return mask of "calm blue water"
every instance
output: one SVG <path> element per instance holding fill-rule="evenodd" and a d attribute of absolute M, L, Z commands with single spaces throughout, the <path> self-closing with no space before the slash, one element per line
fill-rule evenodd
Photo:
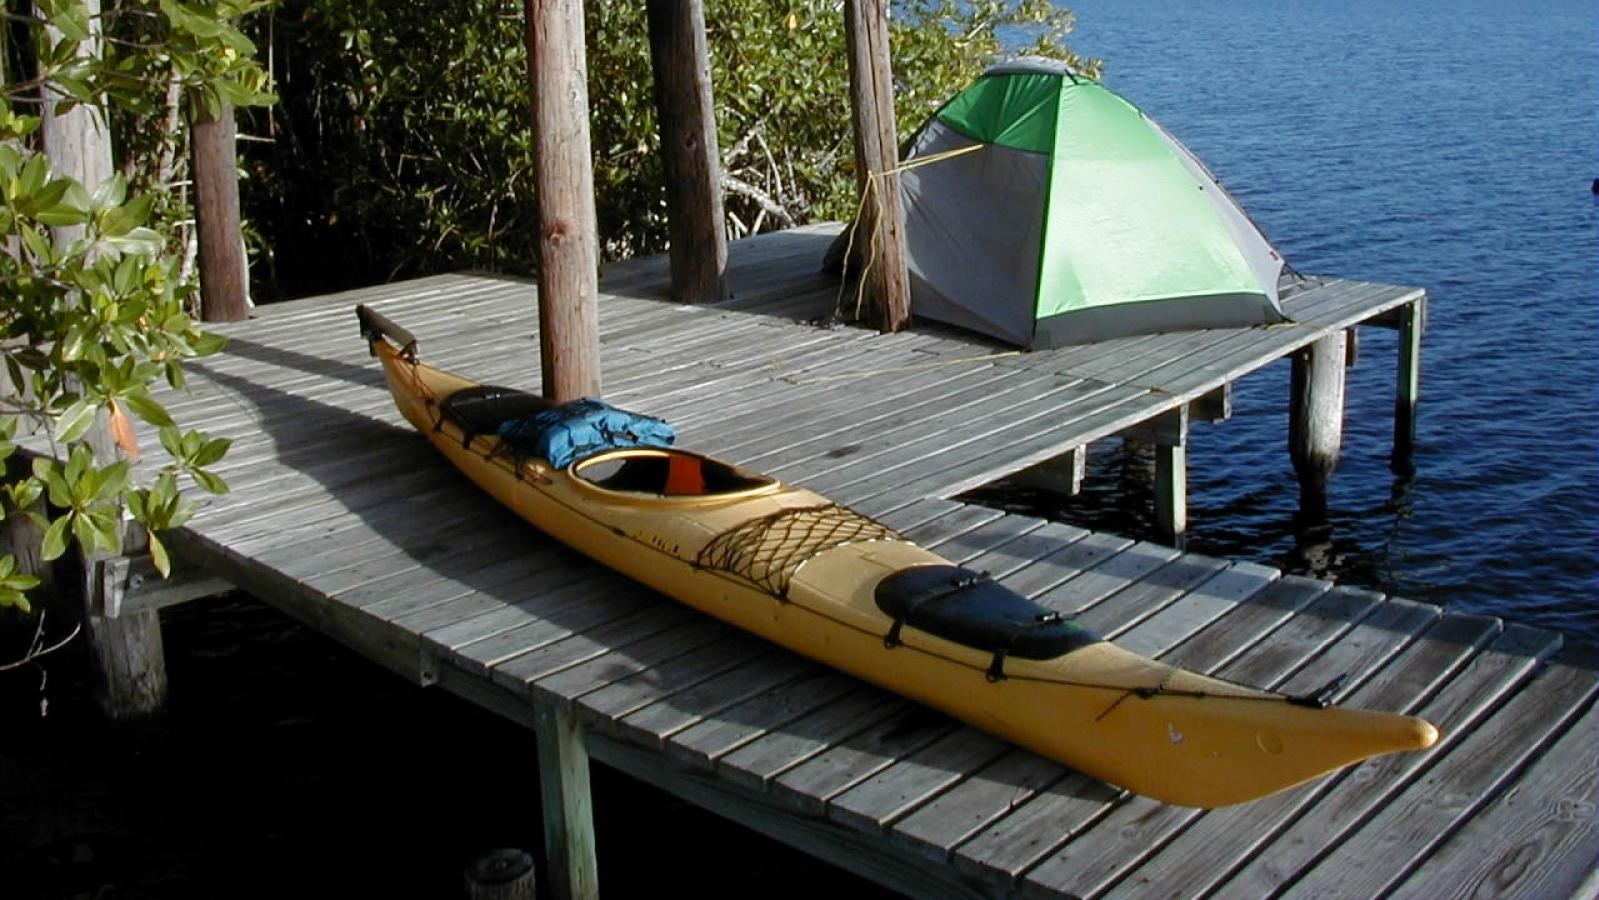
<path fill-rule="evenodd" d="M 1431 324 L 1424 341 L 1422 406 L 1415 478 L 1400 482 L 1388 469 L 1395 357 L 1393 332 L 1363 329 L 1360 362 L 1351 375 L 1344 455 L 1333 486 L 1333 572 L 1340 580 L 1599 638 L 1599 592 L 1595 592 L 1599 405 L 1599 244 L 1591 182 L 1599 173 L 1599 7 L 1589 0 L 1527 3 L 1264 0 L 1085 0 L 1068 4 L 1080 14 L 1073 48 L 1107 60 L 1104 82 L 1143 107 L 1207 162 L 1299 271 L 1426 286 L 1431 298 Z M 1190 457 L 1192 548 L 1278 562 L 1290 560 L 1296 491 L 1286 452 L 1286 363 L 1239 383 L 1233 420 L 1217 428 L 1197 427 Z"/>

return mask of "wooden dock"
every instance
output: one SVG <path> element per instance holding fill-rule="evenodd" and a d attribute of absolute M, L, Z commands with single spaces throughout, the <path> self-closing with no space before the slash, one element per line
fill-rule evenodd
<path fill-rule="evenodd" d="M 1286 301 L 1295 325 L 1138 338 L 1022 355 L 941 330 L 888 335 L 802 324 L 832 309 L 838 287 L 815 270 L 831 231 L 811 228 L 734 245 L 731 302 L 697 308 L 666 303 L 663 259 L 616 267 L 603 283 L 600 311 L 607 399 L 676 422 L 684 444 L 819 490 L 1141 652 L 1200 670 L 1293 693 L 1350 673 L 1339 702 L 1426 715 L 1445 732 L 1435 750 L 1379 759 L 1259 802 L 1207 812 L 1164 805 L 1112 788 L 698 615 L 557 545 L 474 490 L 400 420 L 355 328 L 354 304 L 366 301 L 418 333 L 426 360 L 491 382 L 537 387 L 536 289 L 524 281 L 477 275 L 436 277 L 262 309 L 255 320 L 219 329 L 232 338 L 227 353 L 191 366 L 191 391 L 164 399 L 179 418 L 236 441 L 218 470 L 233 486 L 171 539 L 184 560 L 245 589 L 416 683 L 439 686 L 538 730 L 548 829 L 559 838 L 554 883 L 579 896 L 593 890 L 583 762 L 590 757 L 912 896 L 1563 896 L 1592 891 L 1599 832 L 1595 827 L 1596 658 L 1552 633 L 1393 598 L 953 501 L 958 492 L 1131 430 L 1166 447 L 1167 492 L 1180 525 L 1181 449 L 1191 417 L 1222 418 L 1233 380 L 1361 324 L 1395 324 L 1419 335 L 1420 290 L 1342 281 L 1323 282 Z M 127 609 L 164 601 L 124 568 L 108 603 Z M 1414 401 L 1414 356 L 1400 359 L 1401 409 Z"/>

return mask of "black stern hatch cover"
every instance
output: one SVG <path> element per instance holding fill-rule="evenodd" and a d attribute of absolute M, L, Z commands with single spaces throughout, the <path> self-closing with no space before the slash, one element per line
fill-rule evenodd
<path fill-rule="evenodd" d="M 887 576 L 876 587 L 874 597 L 879 609 L 896 622 L 888 638 L 890 645 L 896 644 L 902 624 L 960 644 L 997 655 L 1036 660 L 1051 659 L 1100 641 L 1099 636 L 1072 620 L 998 584 L 985 573 L 951 565 L 933 565 L 905 569 Z"/>

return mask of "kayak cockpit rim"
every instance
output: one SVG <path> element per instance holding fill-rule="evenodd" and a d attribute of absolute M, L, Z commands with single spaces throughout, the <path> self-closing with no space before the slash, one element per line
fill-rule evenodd
<path fill-rule="evenodd" d="M 586 491 L 602 496 L 673 503 L 737 500 L 772 492 L 782 486 L 777 479 L 749 471 L 714 458 L 674 448 L 622 448 L 600 453 L 572 463 L 567 470 L 573 484 Z"/>

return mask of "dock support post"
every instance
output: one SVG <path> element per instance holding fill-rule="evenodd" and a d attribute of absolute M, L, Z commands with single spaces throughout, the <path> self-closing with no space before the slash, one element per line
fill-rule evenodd
<path fill-rule="evenodd" d="M 1336 467 L 1341 447 L 1347 353 L 1347 337 L 1345 331 L 1338 331 L 1317 341 L 1293 355 L 1291 385 L 1289 441 L 1291 459 L 1300 484 L 1302 516 L 1308 521 L 1321 521 L 1327 518 L 1329 480 Z"/>
<path fill-rule="evenodd" d="M 249 306 L 248 263 L 241 231 L 240 204 L 237 177 L 236 122 L 233 106 L 223 102 L 214 114 L 198 101 L 191 123 L 190 139 L 198 244 L 198 268 L 201 286 L 202 320 L 209 322 L 232 322 L 247 319 Z"/>
<path fill-rule="evenodd" d="M 548 881 L 552 894 L 559 900 L 587 900 L 599 897 L 589 773 L 589 760 L 582 727 L 571 710 L 557 703 L 540 703 L 535 712 L 535 730 L 538 750 Z"/>
<path fill-rule="evenodd" d="M 1065 453 L 1024 469 L 1012 477 L 1015 483 L 1038 490 L 1074 496 L 1080 493 L 1086 476 L 1088 445 L 1080 445 L 1069 450 Z"/>
<path fill-rule="evenodd" d="M 105 715 L 115 721 L 135 721 L 157 715 L 165 705 L 168 686 L 158 606 L 129 606 L 123 582 L 132 560 L 95 552 L 83 561 L 81 571 L 85 627 L 92 653 L 96 693 Z M 133 527 L 124 536 L 124 552 L 141 553 L 148 549 L 143 528 Z"/>
<path fill-rule="evenodd" d="M 1154 496 L 1155 525 L 1160 539 L 1176 547 L 1182 547 L 1186 530 L 1186 442 L 1190 418 L 1189 404 L 1182 405 L 1121 433 L 1129 444 L 1128 453 L 1136 453 L 1138 444 L 1152 445 L 1155 459 Z"/>
<path fill-rule="evenodd" d="M 51 84 L 42 84 L 40 137 L 44 150 L 57 174 L 72 177 L 91 193 L 115 173 L 112 142 L 105 112 L 92 104 L 78 104 L 66 109 L 58 108 L 68 96 Z M 103 53 L 102 0 L 84 0 L 82 24 L 89 31 L 89 39 L 78 44 L 79 57 L 98 57 Z M 64 245 L 81 237 L 85 230 L 83 225 L 56 225 L 51 230 L 56 240 Z M 53 45 L 64 36 L 53 25 L 46 25 L 48 40 Z M 34 11 L 48 23 L 49 18 L 36 4 Z"/>
<path fill-rule="evenodd" d="M 717 302 L 726 298 L 727 251 L 717 134 L 714 116 L 703 0 L 649 0 L 646 11 L 666 182 L 672 297 L 683 303 Z"/>
<path fill-rule="evenodd" d="M 884 332 L 900 331 L 910 324 L 911 314 L 903 213 L 896 170 L 899 163 L 889 43 L 888 0 L 846 0 L 845 11 L 858 186 L 865 201 L 862 207 L 856 240 L 868 302 L 873 311 L 874 325 Z"/>
<path fill-rule="evenodd" d="M 536 872 L 532 856 L 512 847 L 492 851 L 474 860 L 465 873 L 464 878 L 468 900 L 536 900 Z"/>
<path fill-rule="evenodd" d="M 1416 435 L 1416 418 L 1420 387 L 1420 364 L 1422 336 L 1425 328 L 1427 299 L 1425 295 L 1398 311 L 1398 373 L 1395 405 L 1394 444 L 1391 465 L 1393 471 L 1402 475 L 1411 474 L 1414 469 L 1412 460 Z"/>
<path fill-rule="evenodd" d="M 159 613 L 153 609 L 143 609 L 112 618 L 91 610 L 86 615 L 86 628 L 93 655 L 97 697 L 105 714 L 115 721 L 133 721 L 146 718 L 161 712 L 168 691 Z"/>
<path fill-rule="evenodd" d="M 528 60 L 534 112 L 535 188 L 539 203 L 539 324 L 543 397 L 557 403 L 601 395 L 600 352 L 598 334 L 598 244 L 589 123 L 583 6 L 581 0 L 525 0 Z"/>
<path fill-rule="evenodd" d="M 1162 540 L 1179 549 L 1183 546 L 1187 523 L 1186 518 L 1186 450 L 1182 444 L 1168 446 L 1156 444 L 1155 516 L 1157 529 Z"/>

